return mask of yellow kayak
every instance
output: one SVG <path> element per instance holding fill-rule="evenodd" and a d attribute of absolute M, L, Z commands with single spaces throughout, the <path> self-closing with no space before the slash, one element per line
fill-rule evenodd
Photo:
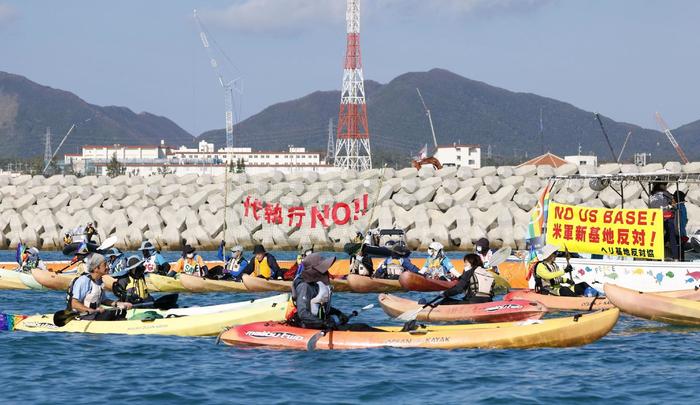
<path fill-rule="evenodd" d="M 282 294 L 269 299 L 244 302 L 239 308 L 231 309 L 221 312 L 195 314 L 187 316 L 168 317 L 152 320 L 91 321 L 77 319 L 69 322 L 61 328 L 53 324 L 53 314 L 38 315 L 30 316 L 14 324 L 14 330 L 33 332 L 56 332 L 139 335 L 137 334 L 191 336 L 213 336 L 217 335 L 229 326 L 270 320 L 275 321 L 285 320 L 289 305 L 289 294 Z"/>
<path fill-rule="evenodd" d="M 179 279 L 182 284 L 188 291 L 197 293 L 220 292 L 246 292 L 248 291 L 245 285 L 241 282 L 233 281 L 213 280 L 191 275 L 181 274 Z"/>
<path fill-rule="evenodd" d="M 179 279 L 151 273 L 146 275 L 147 286 L 150 292 L 188 292 L 188 290 L 184 287 Z"/>

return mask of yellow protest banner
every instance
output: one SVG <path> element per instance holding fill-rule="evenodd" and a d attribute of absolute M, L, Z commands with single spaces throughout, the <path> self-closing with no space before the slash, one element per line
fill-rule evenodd
<path fill-rule="evenodd" d="M 565 245 L 570 251 L 575 252 L 607 255 L 626 256 L 650 260 L 660 260 L 664 258 L 663 214 L 661 209 L 615 209 L 573 206 L 550 202 L 547 219 L 546 232 L 546 243 L 559 246 L 562 250 Z"/>

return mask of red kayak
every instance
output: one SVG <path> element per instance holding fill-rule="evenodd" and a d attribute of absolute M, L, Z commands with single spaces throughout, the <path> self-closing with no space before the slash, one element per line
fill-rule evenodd
<path fill-rule="evenodd" d="M 404 271 L 399 278 L 399 282 L 403 288 L 409 291 L 431 292 L 436 291 L 443 291 L 455 286 L 458 280 L 447 281 L 428 278 L 420 274 L 409 271 Z"/>
<path fill-rule="evenodd" d="M 474 304 L 439 305 L 433 308 L 425 308 L 417 314 L 416 319 L 420 321 L 466 321 L 483 323 L 521 321 L 531 319 L 539 319 L 548 311 L 547 307 L 539 303 L 525 300 L 515 300 L 511 301 L 498 301 Z M 403 313 L 410 311 L 417 310 L 423 306 L 417 302 L 387 294 L 380 294 L 379 299 L 380 305 L 387 314 L 393 317 L 397 317 Z"/>

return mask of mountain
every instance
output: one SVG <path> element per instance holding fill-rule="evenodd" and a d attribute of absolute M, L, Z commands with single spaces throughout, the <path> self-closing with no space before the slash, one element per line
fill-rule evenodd
<path fill-rule="evenodd" d="M 131 145 L 158 144 L 162 140 L 171 145 L 191 144 L 193 140 L 192 136 L 169 119 L 144 112 L 138 114 L 125 107 L 100 107 L 86 102 L 70 92 L 55 89 L 35 83 L 22 76 L 0 72 L 0 141 L 4 147 L 0 151 L 0 158 L 25 158 L 43 156 L 44 150 L 46 128 L 50 127 L 52 134 L 51 140 L 53 150 L 58 147 L 61 140 L 73 123 L 77 123 L 76 129 L 70 134 L 58 155 L 78 152 L 80 146 L 87 144 L 99 145 L 122 144 Z"/>
<path fill-rule="evenodd" d="M 369 126 L 373 153 L 398 156 L 404 161 L 409 152 L 417 152 L 425 143 L 432 144 L 432 138 L 428 121 L 416 91 L 419 88 L 431 112 L 439 144 L 465 143 L 482 145 L 482 157 L 490 144 L 493 154 L 502 160 L 523 161 L 524 157 L 540 154 L 544 149 L 560 155 L 577 154 L 580 145 L 582 154 L 596 153 L 601 161 L 609 161 L 613 158 L 592 111 L 585 111 L 567 103 L 529 93 L 517 93 L 466 78 L 442 69 L 434 69 L 427 72 L 406 73 L 385 84 L 367 81 L 366 86 Z M 327 124 L 331 117 L 336 123 L 340 91 L 319 91 L 298 99 L 276 104 L 245 120 L 236 126 L 234 133 L 236 144 L 262 149 L 276 148 L 288 144 L 324 151 L 328 140 Z M 652 160 L 678 160 L 674 150 L 661 132 L 614 120 L 600 115 L 615 151 L 619 153 L 628 131 L 632 133 L 623 158 L 631 162 L 633 152 L 652 152 Z M 700 131 L 690 127 L 687 135 L 679 128 L 679 142 L 683 145 L 689 158 L 700 158 L 699 142 L 689 135 Z M 220 145 L 224 144 L 225 134 L 222 129 L 203 133 L 198 137 Z M 540 136 L 540 110 L 542 115 L 543 137 Z"/>

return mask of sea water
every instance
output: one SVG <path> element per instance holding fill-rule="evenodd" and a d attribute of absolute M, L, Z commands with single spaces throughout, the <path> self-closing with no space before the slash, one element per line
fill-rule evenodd
<path fill-rule="evenodd" d="M 693 403 L 700 398 L 695 385 L 700 357 L 700 328 L 674 327 L 622 315 L 612 332 L 597 342 L 582 347 L 558 349 L 484 350 L 373 349 L 346 351 L 297 351 L 231 347 L 216 343 L 213 337 L 196 338 L 50 333 L 0 332 L 0 379 L 4 382 L 1 403 L 159 403 L 234 403 L 257 404 L 295 403 L 339 404 L 382 403 L 504 403 L 658 403 L 669 400 Z M 25 314 L 54 312 L 65 305 L 65 294 L 60 292 L 0 291 L 0 311 Z M 348 312 L 374 302 L 376 307 L 361 314 L 358 321 L 374 324 L 396 324 L 379 307 L 376 294 L 334 294 L 334 306 Z M 217 304 L 272 295 L 268 294 L 180 294 L 180 304 L 184 306 Z M 0 252 L 0 261 L 14 260 L 14 252 Z M 291 259 L 295 255 L 290 252 L 275 252 L 280 259 Z M 65 259 L 58 253 L 44 253 L 47 260 Z M 204 259 L 215 259 L 214 252 L 203 252 Z M 418 300 L 421 293 L 401 294 Z M 165 254 L 172 261 L 177 253 Z"/>

